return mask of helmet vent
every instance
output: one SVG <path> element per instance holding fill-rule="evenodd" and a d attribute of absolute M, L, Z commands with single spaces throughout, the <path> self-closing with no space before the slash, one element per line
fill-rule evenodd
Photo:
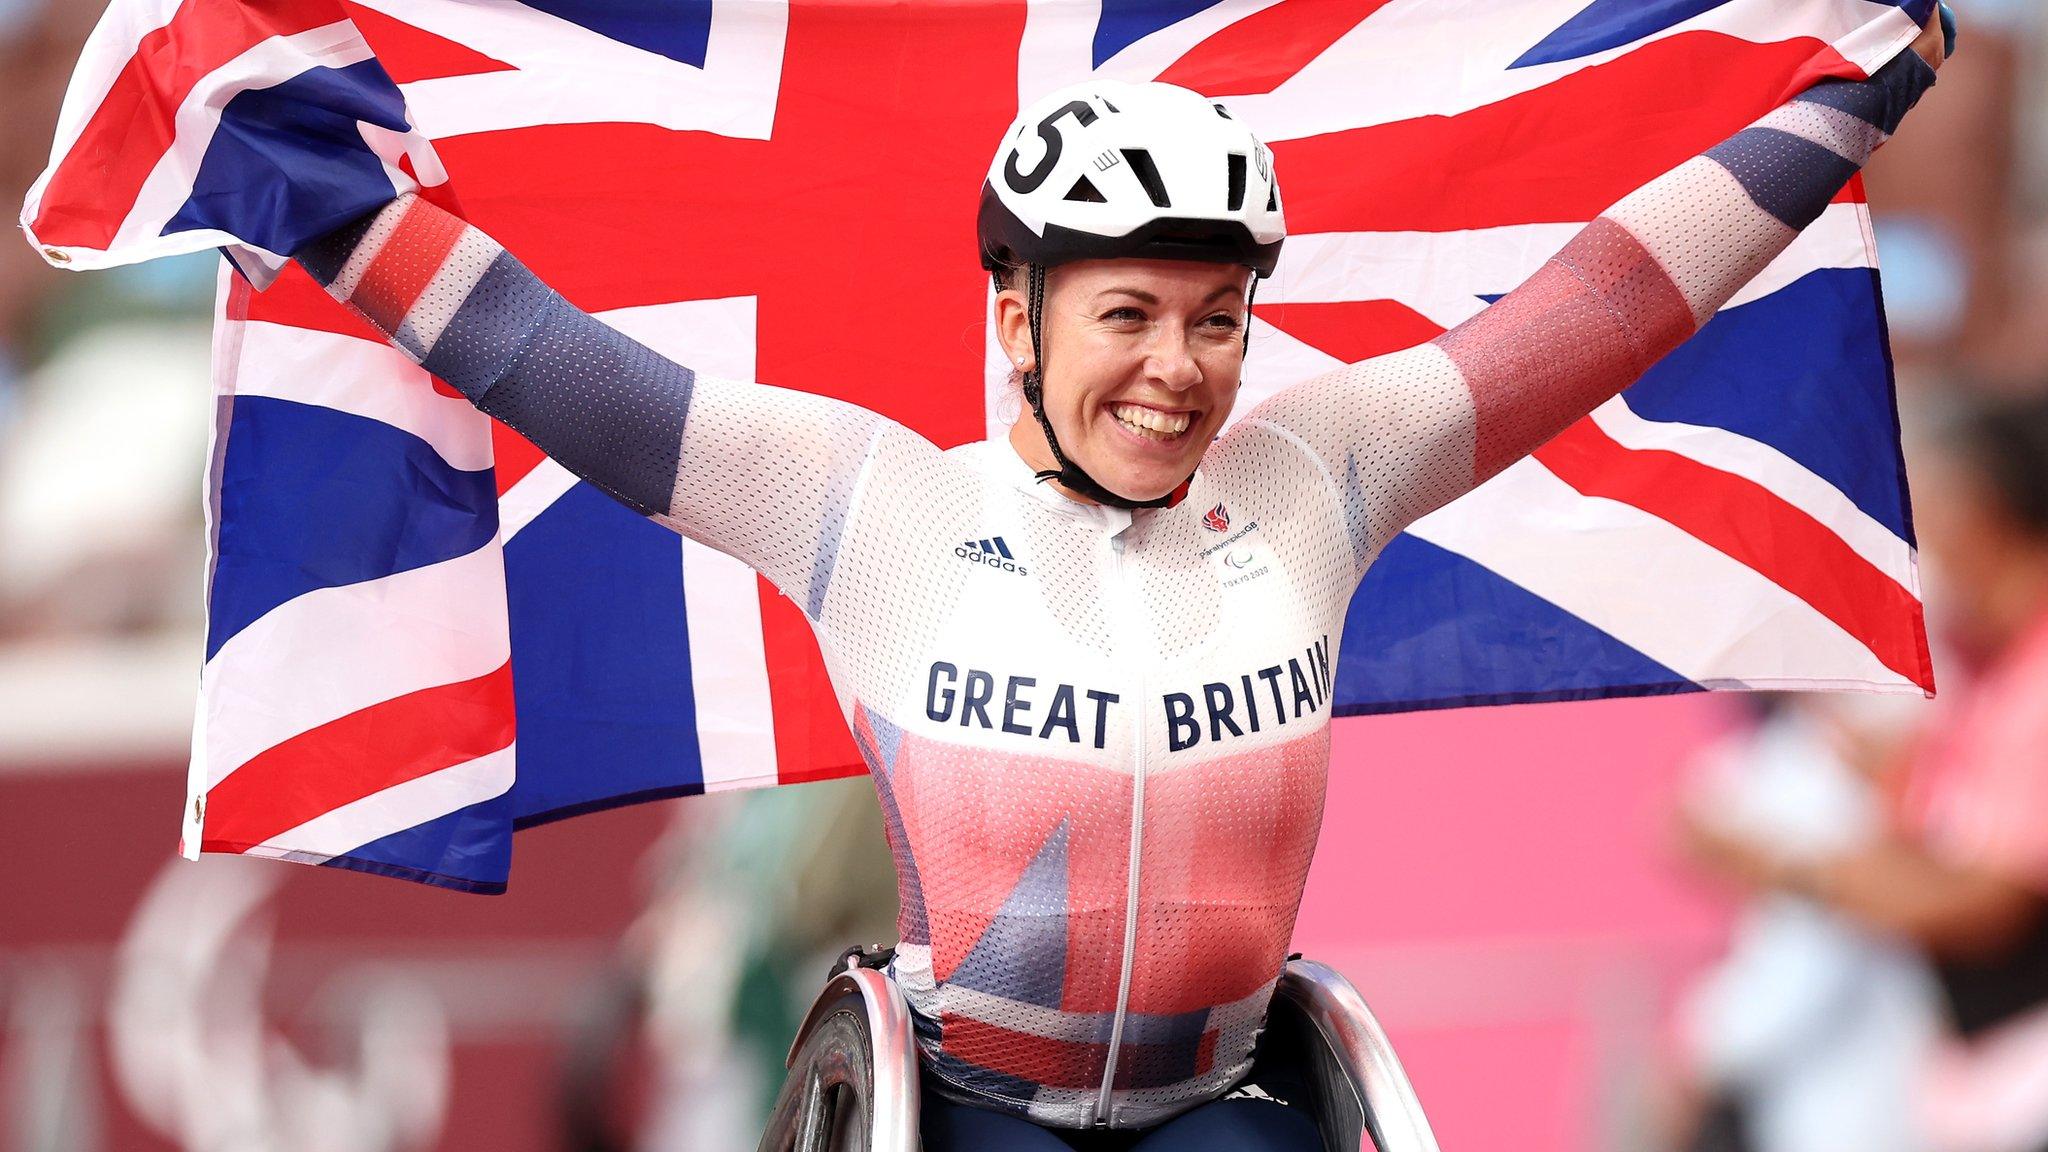
<path fill-rule="evenodd" d="M 1271 189 L 1266 207 L 1266 211 L 1271 212 L 1275 212 L 1279 211 L 1277 180 L 1271 184 Z"/>
<path fill-rule="evenodd" d="M 1247 162 L 1245 155 L 1230 152 L 1227 156 L 1228 187 L 1227 192 L 1227 210 L 1233 212 L 1240 211 L 1243 207 L 1246 192 Z"/>
<path fill-rule="evenodd" d="M 1165 208 L 1171 205 L 1163 180 L 1148 150 L 1141 149 L 1121 149 L 1122 154 L 1146 192 L 1155 207 Z"/>
<path fill-rule="evenodd" d="M 1224 119 L 1233 119 L 1225 107 L 1220 102 L 1212 105 L 1219 116 Z"/>
<path fill-rule="evenodd" d="M 1106 203 L 1107 199 L 1086 176 L 1081 176 L 1063 198 L 1067 202 Z"/>

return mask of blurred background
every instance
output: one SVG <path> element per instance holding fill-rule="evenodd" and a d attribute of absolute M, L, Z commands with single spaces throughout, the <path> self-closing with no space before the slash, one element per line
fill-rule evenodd
<path fill-rule="evenodd" d="M 2048 11 L 2039 0 L 1960 0 L 1968 50 L 1870 172 L 1943 692 L 1940 702 L 1703 697 L 1496 709 L 1338 722 L 1326 824 L 1295 946 L 1349 974 L 1391 1029 L 1446 1148 L 1540 1152 L 2041 1152 L 2048 1147 L 2048 499 Z M 860 780 L 644 805 L 523 832 L 511 895 L 490 899 L 274 862 L 172 860 L 203 629 L 200 499 L 215 258 L 203 255 L 79 278 L 46 268 L 24 243 L 0 243 L 0 1001 L 0 1143 L 29 1152 L 131 1149 L 688 1149 L 752 1146 L 798 1017 L 842 944 L 893 938 L 893 881 L 870 786 Z M 15 205 L 44 162 L 62 86 L 99 6 L 61 0 L 0 0 L 0 200 Z"/>

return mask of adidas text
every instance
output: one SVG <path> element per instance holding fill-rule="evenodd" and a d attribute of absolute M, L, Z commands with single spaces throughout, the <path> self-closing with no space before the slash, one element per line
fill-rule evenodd
<path fill-rule="evenodd" d="M 977 541 L 970 540 L 955 548 L 954 556 L 988 567 L 1021 576 L 1028 576 L 1028 569 L 1018 562 L 1001 536 Z"/>

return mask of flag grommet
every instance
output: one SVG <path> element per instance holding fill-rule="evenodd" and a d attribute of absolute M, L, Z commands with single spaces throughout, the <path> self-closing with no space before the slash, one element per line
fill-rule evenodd
<path fill-rule="evenodd" d="M 59 265 L 68 264 L 71 258 L 67 252 L 54 247 L 45 247 L 42 253 L 48 262 Z"/>

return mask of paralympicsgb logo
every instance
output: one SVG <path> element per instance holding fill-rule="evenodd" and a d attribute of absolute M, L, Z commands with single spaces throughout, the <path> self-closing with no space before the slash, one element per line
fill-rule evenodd
<path fill-rule="evenodd" d="M 1208 530 L 1219 533 L 1227 531 L 1230 525 L 1230 519 L 1226 508 L 1222 503 L 1218 503 L 1203 515 L 1203 524 Z"/>
<path fill-rule="evenodd" d="M 1016 558 L 1002 537 L 997 536 L 992 538 L 966 541 L 954 549 L 954 556 L 994 569 L 1027 577 L 1028 571 Z"/>

